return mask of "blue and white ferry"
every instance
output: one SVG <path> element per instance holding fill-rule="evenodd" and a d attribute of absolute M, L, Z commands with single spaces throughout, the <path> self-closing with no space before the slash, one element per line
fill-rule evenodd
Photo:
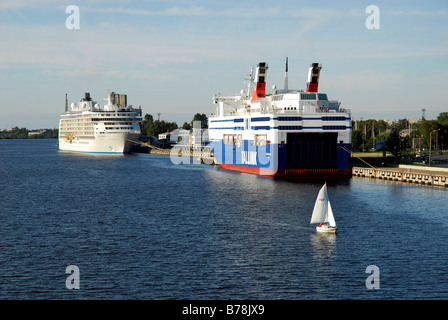
<path fill-rule="evenodd" d="M 209 118 L 209 140 L 216 161 L 224 169 L 266 176 L 327 176 L 350 175 L 351 123 L 351 111 L 341 107 L 338 101 L 328 100 L 327 94 L 318 91 L 319 78 L 321 65 L 313 62 L 309 68 L 308 81 L 305 90 L 292 90 L 288 88 L 288 60 L 286 59 L 285 81 L 283 91 L 274 86 L 271 94 L 266 94 L 266 78 L 268 66 L 265 62 L 260 62 L 254 72 L 253 67 L 250 75 L 245 77 L 249 86 L 238 95 L 232 96 L 214 95 L 213 100 L 217 110 Z"/>

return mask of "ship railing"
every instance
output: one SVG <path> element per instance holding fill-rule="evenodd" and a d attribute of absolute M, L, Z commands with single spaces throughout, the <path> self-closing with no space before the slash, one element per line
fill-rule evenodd
<path fill-rule="evenodd" d="M 351 114 L 351 110 L 349 109 L 339 108 L 339 110 L 329 109 L 318 109 L 314 111 L 307 111 L 297 108 L 286 109 L 274 108 L 270 107 L 270 108 L 263 109 L 262 108 L 261 113 L 270 113 L 291 114 L 314 114 L 319 113 L 328 114 L 328 113 L 335 114 Z"/>
<path fill-rule="evenodd" d="M 297 109 L 282 109 L 274 107 L 265 107 L 267 108 L 260 107 L 262 108 L 253 108 L 244 110 L 240 109 L 234 109 L 230 111 L 225 112 L 223 116 L 245 115 L 254 113 L 267 114 L 277 113 L 278 114 L 289 114 L 293 115 L 300 114 L 314 114 L 318 113 L 329 114 L 327 113 L 336 114 L 351 114 L 351 109 L 339 108 L 339 110 L 329 109 L 318 109 L 315 111 L 310 112 Z M 210 117 L 219 117 L 219 114 L 211 114 Z"/>

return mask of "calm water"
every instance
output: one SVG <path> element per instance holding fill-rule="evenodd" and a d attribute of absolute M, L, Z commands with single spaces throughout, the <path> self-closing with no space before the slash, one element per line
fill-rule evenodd
<path fill-rule="evenodd" d="M 436 188 L 354 178 L 329 184 L 329 193 L 340 232 L 337 236 L 316 234 L 315 226 L 309 224 L 311 213 L 321 182 L 298 183 L 228 172 L 207 165 L 173 165 L 168 156 L 140 154 L 102 156 L 59 152 L 55 140 L 0 140 L 0 299 L 374 299 L 448 299 L 448 225 L 447 202 L 448 190 Z M 75 264 L 80 270 L 80 290 L 66 289 L 66 268 Z M 366 289 L 366 267 L 373 264 L 379 268 L 379 289 Z"/>

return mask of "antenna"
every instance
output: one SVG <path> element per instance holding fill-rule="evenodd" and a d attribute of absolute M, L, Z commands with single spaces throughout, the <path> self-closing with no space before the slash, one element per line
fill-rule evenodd
<path fill-rule="evenodd" d="M 161 113 L 157 113 L 158 117 L 158 121 L 160 121 L 160 117 Z"/>
<path fill-rule="evenodd" d="M 285 73 L 284 88 L 285 92 L 289 91 L 288 90 L 288 57 L 286 57 L 286 68 Z"/>
<path fill-rule="evenodd" d="M 68 110 L 68 103 L 67 94 L 65 94 L 65 111 L 67 114 Z"/>
<path fill-rule="evenodd" d="M 245 76 L 244 80 L 248 81 L 247 98 L 250 98 L 250 93 L 252 92 L 252 88 L 254 79 L 254 69 L 252 65 L 251 67 L 251 72 L 250 74 Z"/>
<path fill-rule="evenodd" d="M 425 113 L 426 109 L 424 107 L 422 110 L 422 120 L 425 120 Z"/>

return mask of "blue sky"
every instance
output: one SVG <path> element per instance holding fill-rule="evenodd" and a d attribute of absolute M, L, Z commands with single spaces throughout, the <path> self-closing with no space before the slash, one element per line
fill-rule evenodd
<path fill-rule="evenodd" d="M 322 64 L 319 90 L 328 94 L 330 99 L 339 99 L 344 107 L 351 109 L 354 118 L 420 118 L 426 108 L 426 118 L 433 119 L 441 112 L 448 111 L 448 103 L 444 95 L 448 88 L 448 1 L 309 1 L 154 1 L 98 0 L 66 2 L 58 0 L 37 0 L 31 1 L 1 0 L 0 5 L 0 129 L 16 126 L 30 128 L 57 128 L 60 113 L 64 110 L 66 92 L 70 103 L 77 101 L 88 91 L 99 103 L 111 91 L 128 94 L 128 104 L 142 107 L 144 113 L 161 114 L 161 119 L 181 123 L 191 120 L 195 113 L 213 113 L 212 95 L 216 93 L 235 94 L 245 87 L 243 77 L 260 61 L 268 62 L 267 88 L 283 86 L 285 56 L 289 58 L 289 88 L 304 89 L 309 65 L 314 61 Z M 66 29 L 66 7 L 73 4 L 80 8 L 80 30 Z M 367 30 L 365 23 L 369 15 L 365 12 L 368 5 L 377 5 L 380 13 L 380 29 Z"/>

